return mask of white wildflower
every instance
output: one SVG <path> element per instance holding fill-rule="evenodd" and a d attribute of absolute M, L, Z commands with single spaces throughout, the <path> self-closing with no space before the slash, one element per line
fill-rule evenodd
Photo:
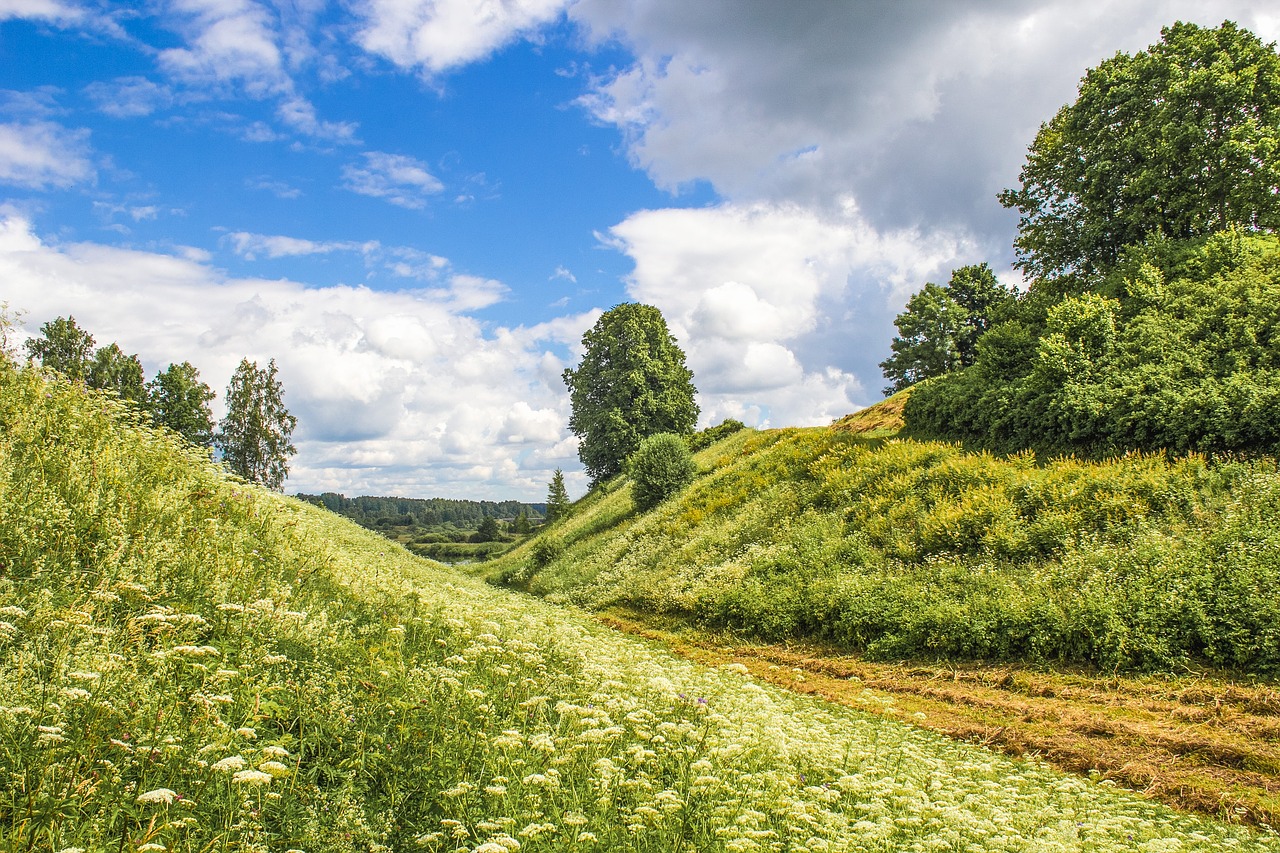
<path fill-rule="evenodd" d="M 164 788 L 158 788 L 146 792 L 140 795 L 136 798 L 136 802 L 140 804 L 157 804 L 170 805 L 176 800 L 176 793 L 170 789 Z"/>
<path fill-rule="evenodd" d="M 244 769 L 247 765 L 247 761 L 239 755 L 226 757 L 213 764 L 210 769 L 219 772 L 234 772 Z"/>
<path fill-rule="evenodd" d="M 289 775 L 292 771 L 289 767 L 278 761 L 271 760 L 261 763 L 258 769 L 268 773 L 274 777 L 281 777 Z"/>
<path fill-rule="evenodd" d="M 231 780 L 236 783 L 243 783 L 255 785 L 269 785 L 273 778 L 270 774 L 257 770 L 250 770 L 246 769 L 235 773 Z"/>

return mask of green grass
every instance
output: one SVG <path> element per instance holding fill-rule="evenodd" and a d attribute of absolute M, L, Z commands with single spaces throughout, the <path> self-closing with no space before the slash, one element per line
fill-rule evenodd
<path fill-rule="evenodd" d="M 227 479 L 197 452 L 136 423 L 120 403 L 4 365 L 0 372 L 0 763 L 0 851 L 522 851 L 1165 850 L 1280 849 L 1276 837 L 1174 813 L 1119 791 L 758 684 L 736 667 L 702 668 L 535 599 L 493 588 L 412 556 L 377 535 L 317 508 Z M 598 499 L 600 512 L 627 514 L 623 489 Z M 778 439 L 758 436 L 730 440 L 715 455 Z"/>
<path fill-rule="evenodd" d="M 852 433 L 839 428 L 742 432 L 698 454 L 702 474 L 690 488 L 647 514 L 634 511 L 626 480 L 584 501 L 572 518 L 541 535 L 557 545 L 536 558 L 532 547 L 519 548 L 482 569 L 488 577 L 561 602 L 597 609 L 621 607 L 772 640 L 820 640 L 879 659 L 1019 661 L 1093 666 L 1110 671 L 1183 671 L 1206 666 L 1270 678 L 1280 672 L 1280 604 L 1271 591 L 1280 587 L 1280 480 L 1273 460 L 1211 462 L 1196 456 L 1134 455 L 1103 461 L 965 452 L 957 445 Z"/>

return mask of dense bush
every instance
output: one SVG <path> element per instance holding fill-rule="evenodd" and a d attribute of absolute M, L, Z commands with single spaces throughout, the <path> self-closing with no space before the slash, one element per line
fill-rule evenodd
<path fill-rule="evenodd" d="M 977 362 L 969 369 L 920 384 L 906 403 L 904 415 L 911 434 L 963 440 L 979 446 L 1009 450 L 1025 448 L 1098 454 L 1127 450 L 1273 453 L 1280 449 L 1280 238 L 1232 231 L 1192 243 L 1154 243 L 1134 248 L 1095 292 L 1068 294 L 1041 307 L 1032 293 L 1022 319 L 997 327 L 980 341 Z"/>
<path fill-rule="evenodd" d="M 641 511 L 650 509 L 689 485 L 695 477 L 696 469 L 687 444 L 679 435 L 664 433 L 645 438 L 628 461 L 628 473 L 633 482 L 633 497 L 636 505 Z"/>

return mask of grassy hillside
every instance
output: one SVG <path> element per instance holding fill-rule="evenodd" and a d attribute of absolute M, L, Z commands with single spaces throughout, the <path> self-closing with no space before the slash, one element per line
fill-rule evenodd
<path fill-rule="evenodd" d="M 954 444 L 891 439 L 897 399 L 830 427 L 739 433 L 698 454 L 702 474 L 689 489 L 647 514 L 635 512 L 625 479 L 589 494 L 573 517 L 486 568 L 490 577 L 556 600 L 595 609 L 619 608 L 690 620 L 706 628 L 734 630 L 768 640 L 818 640 L 877 659 L 1024 661 L 1064 663 L 1127 671 L 1178 670 L 1206 666 L 1271 677 L 1280 672 L 1280 496 L 1274 461 L 1208 461 L 1196 456 L 1131 455 L 1103 462 L 967 453 Z"/>
<path fill-rule="evenodd" d="M 113 401 L 0 364 L 0 775 L 0 851 L 349 851 L 728 850 L 1276 850 L 1275 836 L 1179 815 L 1120 791 L 1001 758 L 912 728 L 796 697 L 757 683 L 738 667 L 704 669 L 536 600 L 492 588 L 413 557 L 386 540 L 317 508 L 228 480 L 195 452 L 138 425 Z M 715 453 L 784 442 L 785 436 L 743 436 Z M 600 500 L 602 513 L 625 496 L 621 491 Z"/>

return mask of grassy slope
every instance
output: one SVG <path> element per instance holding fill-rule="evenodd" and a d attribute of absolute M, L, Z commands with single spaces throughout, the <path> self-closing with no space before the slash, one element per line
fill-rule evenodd
<path fill-rule="evenodd" d="M 559 601 L 600 609 L 616 608 L 691 620 L 705 628 L 737 630 L 768 641 L 822 641 L 878 660 L 924 659 L 1043 662 L 1135 671 L 1167 671 L 1206 666 L 1268 676 L 1280 673 L 1280 602 L 1269 592 L 1280 587 L 1280 483 L 1271 460 L 1210 465 L 1198 457 L 1131 456 L 1103 462 L 967 453 L 954 445 L 891 439 L 892 419 L 881 409 L 825 428 L 738 433 L 697 455 L 703 473 L 691 488 L 647 514 L 635 514 L 624 479 L 586 497 L 572 518 L 544 534 L 544 546 L 517 549 L 486 567 L 487 575 Z"/>
<path fill-rule="evenodd" d="M 740 667 L 702 668 L 532 599 L 493 589 L 413 557 L 378 536 L 308 505 L 230 481 L 169 439 L 133 425 L 115 403 L 0 367 L 0 775 L 0 850 L 452 850 L 480 853 L 520 850 L 1049 850 L 1280 849 L 1276 838 L 1182 816 L 1120 792 L 998 757 L 904 726 L 795 697 L 755 682 Z"/>

